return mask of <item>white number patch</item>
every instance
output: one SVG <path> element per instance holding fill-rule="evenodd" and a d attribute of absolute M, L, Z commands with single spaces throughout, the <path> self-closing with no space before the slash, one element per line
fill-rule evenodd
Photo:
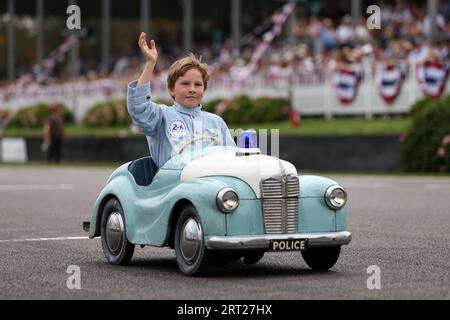
<path fill-rule="evenodd" d="M 186 134 L 187 128 L 186 124 L 183 121 L 179 120 L 174 120 L 169 124 L 169 128 L 168 129 L 172 137 L 178 138 L 182 137 Z"/>

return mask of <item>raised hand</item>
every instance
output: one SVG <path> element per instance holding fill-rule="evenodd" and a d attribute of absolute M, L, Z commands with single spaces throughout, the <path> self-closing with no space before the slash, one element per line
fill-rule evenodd
<path fill-rule="evenodd" d="M 146 33 L 142 31 L 139 37 L 139 46 L 141 51 L 148 63 L 155 64 L 156 64 L 158 54 L 157 53 L 156 44 L 155 46 L 155 41 L 153 40 L 150 41 L 150 48 L 147 44 L 146 37 Z"/>

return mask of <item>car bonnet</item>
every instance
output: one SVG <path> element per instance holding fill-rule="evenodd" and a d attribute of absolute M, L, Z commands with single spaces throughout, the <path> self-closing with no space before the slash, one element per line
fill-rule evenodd
<path fill-rule="evenodd" d="M 191 161 L 185 166 L 181 173 L 181 181 L 188 181 L 196 178 L 208 176 L 229 176 L 238 178 L 246 182 L 253 190 L 258 198 L 260 198 L 260 182 L 265 179 L 283 175 L 293 175 L 297 176 L 297 169 L 290 163 L 272 156 L 262 155 L 236 156 L 235 152 L 226 154 L 205 156 Z"/>

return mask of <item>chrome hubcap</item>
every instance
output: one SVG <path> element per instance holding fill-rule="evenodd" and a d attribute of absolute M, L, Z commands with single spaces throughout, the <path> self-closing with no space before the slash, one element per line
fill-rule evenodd
<path fill-rule="evenodd" d="M 190 218 L 184 223 L 181 234 L 181 240 L 180 242 L 181 252 L 184 258 L 187 262 L 191 262 L 195 257 L 199 249 L 202 239 L 202 231 L 200 226 L 198 222 L 194 219 Z"/>
<path fill-rule="evenodd" d="M 113 254 L 117 254 L 120 250 L 124 236 L 124 225 L 122 217 L 118 212 L 112 212 L 109 216 L 106 225 L 106 241 L 110 250 Z"/>

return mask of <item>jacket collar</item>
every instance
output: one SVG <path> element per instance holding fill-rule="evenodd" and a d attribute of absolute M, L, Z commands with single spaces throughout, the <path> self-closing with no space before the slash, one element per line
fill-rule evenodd
<path fill-rule="evenodd" d="M 197 114 L 201 112 L 202 105 L 200 104 L 197 106 L 193 108 L 189 108 L 185 107 L 178 103 L 179 102 L 174 101 L 174 105 L 173 106 L 178 112 L 183 113 L 189 115 L 193 114 Z"/>

